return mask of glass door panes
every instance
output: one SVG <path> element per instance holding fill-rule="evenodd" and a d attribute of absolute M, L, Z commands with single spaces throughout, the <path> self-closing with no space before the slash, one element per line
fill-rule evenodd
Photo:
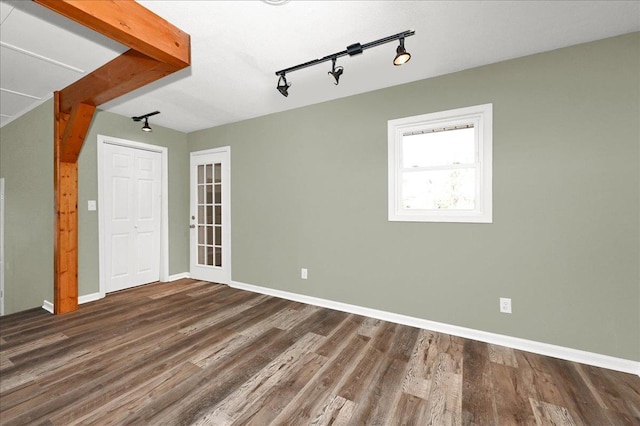
<path fill-rule="evenodd" d="M 197 165 L 197 198 L 198 256 L 198 265 L 211 266 L 222 267 L 222 164 L 219 163 Z"/>

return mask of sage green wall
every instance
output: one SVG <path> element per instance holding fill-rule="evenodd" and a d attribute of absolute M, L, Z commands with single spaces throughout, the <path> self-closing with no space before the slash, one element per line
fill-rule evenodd
<path fill-rule="evenodd" d="M 6 289 L 5 312 L 10 313 L 42 305 L 43 300 L 53 301 L 53 149 L 53 101 L 49 101 L 34 110 L 0 129 L 0 176 L 5 178 L 6 200 L 5 209 Z M 189 159 L 185 134 L 154 125 L 152 133 L 140 132 L 140 125 L 125 117 L 99 110 L 94 117 L 79 159 L 79 224 L 79 296 L 99 292 L 98 247 L 98 211 L 87 212 L 87 200 L 98 200 L 97 169 L 97 134 L 168 147 L 169 199 L 169 274 L 188 272 L 188 197 Z"/>
<path fill-rule="evenodd" d="M 189 134 L 189 151 L 231 145 L 233 280 L 451 324 L 640 361 L 640 152 L 640 35 L 636 33 L 517 59 Z M 493 103 L 494 111 L 494 219 L 492 224 L 410 223 L 387 222 L 387 120 L 484 103 Z M 498 313 L 499 296 L 513 299 L 513 315 Z M 309 280 L 299 279 L 301 266 L 309 269 Z"/>
<path fill-rule="evenodd" d="M 4 225 L 5 271 L 5 288 L 4 313 L 10 313 L 42 305 L 44 299 L 53 301 L 53 234 L 54 222 L 53 199 L 53 136 L 52 102 L 48 102 L 32 110 L 27 116 L 12 122 L 0 128 L 0 177 L 5 177 L 5 221 Z"/>

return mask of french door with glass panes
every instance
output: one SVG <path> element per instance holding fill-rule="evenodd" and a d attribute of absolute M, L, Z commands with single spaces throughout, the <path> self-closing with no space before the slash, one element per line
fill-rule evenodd
<path fill-rule="evenodd" d="M 192 278 L 226 284 L 230 284 L 231 273 L 230 226 L 230 147 L 222 148 L 191 153 L 190 168 L 190 274 Z"/>

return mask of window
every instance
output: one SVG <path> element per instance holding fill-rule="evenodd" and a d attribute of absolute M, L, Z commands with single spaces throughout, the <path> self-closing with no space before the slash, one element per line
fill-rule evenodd
<path fill-rule="evenodd" d="M 492 104 L 474 106 L 388 121 L 389 202 L 389 221 L 444 222 L 465 222 L 492 223 Z"/>

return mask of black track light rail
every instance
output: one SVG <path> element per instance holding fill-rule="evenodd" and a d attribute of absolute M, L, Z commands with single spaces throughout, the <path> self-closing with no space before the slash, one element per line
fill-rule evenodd
<path fill-rule="evenodd" d="M 160 111 L 156 111 L 135 117 L 131 117 L 133 121 L 138 122 L 143 120 L 147 118 L 155 115 L 160 114 Z"/>
<path fill-rule="evenodd" d="M 326 56 L 322 58 L 310 61 L 275 72 L 275 75 L 279 76 L 283 76 L 288 73 L 312 66 L 348 55 L 353 56 L 361 53 L 365 50 L 374 47 L 397 40 L 412 36 L 415 34 L 415 30 L 409 30 L 364 44 L 356 43 L 348 46 L 345 50 L 332 54 Z"/>

